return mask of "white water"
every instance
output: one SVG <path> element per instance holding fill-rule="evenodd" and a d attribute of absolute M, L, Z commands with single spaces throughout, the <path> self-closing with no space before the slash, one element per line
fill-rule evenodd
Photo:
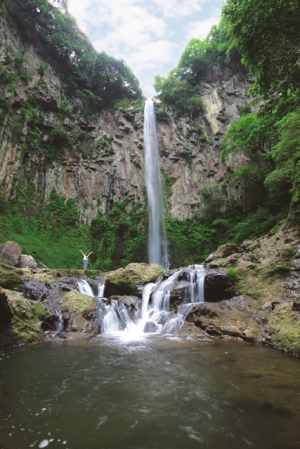
<path fill-rule="evenodd" d="M 165 226 L 163 199 L 160 173 L 159 156 L 158 143 L 154 105 L 151 99 L 148 99 L 145 104 L 144 117 L 144 135 L 145 157 L 145 182 L 148 200 L 149 232 L 148 246 L 149 250 L 149 263 L 158 263 L 166 269 L 169 269 L 169 264 L 167 248 L 167 240 Z"/>
<path fill-rule="evenodd" d="M 157 284 L 150 283 L 144 286 L 141 309 L 141 315 L 137 322 L 133 321 L 121 300 L 111 300 L 110 304 L 106 299 L 99 300 L 99 324 L 101 328 L 101 333 L 105 334 L 118 335 L 124 340 L 133 340 L 142 338 L 146 334 L 152 333 L 173 334 L 179 331 L 183 324 L 191 303 L 204 303 L 204 290 L 205 270 L 202 265 L 194 265 L 184 269 L 180 270 L 174 273 L 164 281 Z M 185 303 L 180 306 L 177 314 L 170 312 L 170 298 L 172 290 L 175 286 L 180 276 L 190 280 L 190 284 L 186 291 Z"/>
<path fill-rule="evenodd" d="M 78 290 L 82 293 L 92 297 L 103 297 L 104 293 L 105 286 L 104 284 L 100 284 L 91 286 L 86 280 L 82 279 L 76 281 Z"/>

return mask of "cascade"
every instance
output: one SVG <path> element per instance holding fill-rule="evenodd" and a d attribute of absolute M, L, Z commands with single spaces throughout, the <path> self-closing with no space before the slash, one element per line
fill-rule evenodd
<path fill-rule="evenodd" d="M 99 329 L 102 334 L 119 334 L 126 339 L 139 338 L 146 333 L 174 334 L 180 330 L 192 303 L 204 303 L 204 284 L 206 271 L 203 265 L 193 265 L 177 271 L 161 282 L 159 279 L 156 283 L 147 283 L 143 289 L 142 302 L 139 317 L 135 323 L 121 299 L 117 300 L 113 299 L 109 300 L 103 297 L 105 285 L 95 284 L 91 286 L 87 281 L 82 279 L 77 281 L 77 288 L 82 293 L 94 297 L 97 303 L 97 324 Z M 178 309 L 177 314 L 170 311 L 170 299 L 172 290 L 177 282 L 183 279 L 187 280 L 190 284 L 186 290 L 184 303 Z"/>
<path fill-rule="evenodd" d="M 78 290 L 82 293 L 92 297 L 103 297 L 104 293 L 105 285 L 103 284 L 94 284 L 91 286 L 86 280 L 82 279 L 76 281 L 76 283 Z"/>
<path fill-rule="evenodd" d="M 167 249 L 167 242 L 165 226 L 162 189 L 160 176 L 159 155 L 155 113 L 153 101 L 149 99 L 145 102 L 144 119 L 144 135 L 145 157 L 145 182 L 148 200 L 149 230 L 148 249 L 149 247 L 149 263 L 158 263 L 166 269 L 169 269 L 169 263 Z"/>

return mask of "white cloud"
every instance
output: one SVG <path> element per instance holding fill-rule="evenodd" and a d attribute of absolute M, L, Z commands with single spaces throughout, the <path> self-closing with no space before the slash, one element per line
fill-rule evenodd
<path fill-rule="evenodd" d="M 81 29 L 87 33 L 97 51 L 104 51 L 115 57 L 124 59 L 136 74 L 146 95 L 153 95 L 153 77 L 155 73 L 167 73 L 175 66 L 186 43 L 192 37 L 205 37 L 212 25 L 218 21 L 214 18 L 205 19 L 205 5 L 211 16 L 216 6 L 221 6 L 222 0 L 110 0 L 106 1 L 98 0 L 69 0 L 69 12 L 76 18 Z M 191 21 L 187 29 L 187 24 L 190 19 Z"/>
<path fill-rule="evenodd" d="M 198 21 L 190 22 L 187 27 L 187 40 L 189 40 L 193 38 L 194 37 L 204 39 L 208 34 L 212 26 L 218 24 L 220 17 L 216 16 L 202 21 Z"/>

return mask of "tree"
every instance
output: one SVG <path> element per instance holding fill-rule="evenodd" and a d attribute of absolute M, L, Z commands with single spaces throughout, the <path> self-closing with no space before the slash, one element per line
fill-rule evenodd
<path fill-rule="evenodd" d="M 288 91 L 297 89 L 299 85 L 300 73 L 300 0 L 228 0 L 223 9 L 223 15 L 230 29 L 232 36 L 243 56 L 242 60 L 245 65 L 251 67 L 252 72 L 256 75 L 255 90 L 266 99 L 270 99 L 270 95 L 286 95 Z"/>
<path fill-rule="evenodd" d="M 232 123 L 228 131 L 222 141 L 222 147 L 221 160 L 224 164 L 230 154 L 242 150 L 246 152 L 250 156 L 265 155 L 269 152 L 274 141 L 274 128 L 271 127 L 269 121 L 265 118 L 260 117 L 256 114 L 246 114 L 239 119 L 236 123 Z"/>

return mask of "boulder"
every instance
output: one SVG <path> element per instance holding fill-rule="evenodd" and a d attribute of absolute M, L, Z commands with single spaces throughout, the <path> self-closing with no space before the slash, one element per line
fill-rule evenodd
<path fill-rule="evenodd" d="M 22 254 L 17 265 L 18 268 L 30 268 L 35 269 L 37 268 L 37 264 L 34 258 L 30 255 L 24 255 Z"/>
<path fill-rule="evenodd" d="M 217 270 L 209 270 L 205 278 L 204 288 L 205 302 L 217 302 L 228 299 L 232 298 L 236 294 L 236 290 L 234 286 L 225 273 L 221 270 L 215 269 Z"/>
<path fill-rule="evenodd" d="M 48 292 L 48 291 L 44 283 L 32 278 L 23 278 L 21 281 L 19 289 L 23 293 L 25 297 L 36 301 L 42 301 L 47 298 Z"/>
<path fill-rule="evenodd" d="M 37 263 L 37 268 L 40 269 L 47 269 L 49 268 L 45 265 L 41 263 Z"/>
<path fill-rule="evenodd" d="M 118 302 L 123 304 L 127 310 L 129 314 L 132 319 L 136 319 L 139 317 L 142 305 L 142 301 L 140 298 L 133 296 L 115 296 L 110 296 L 109 300 L 114 299 L 112 300 L 117 300 Z"/>
<path fill-rule="evenodd" d="M 21 280 L 20 274 L 22 273 L 23 275 L 22 271 L 8 265 L 1 264 L 0 269 L 0 286 L 7 289 L 18 289 L 20 284 Z"/>
<path fill-rule="evenodd" d="M 137 286 L 150 282 L 155 282 L 159 276 L 163 273 L 164 269 L 158 264 L 152 264 L 148 265 L 144 263 L 132 263 L 125 267 L 109 273 L 105 278 L 105 296 L 118 295 L 131 295 L 141 297 L 141 291 Z"/>
<path fill-rule="evenodd" d="M 178 304 L 179 305 L 185 302 L 187 297 L 190 298 L 190 295 L 188 294 L 190 287 L 190 282 L 186 281 L 181 281 L 177 283 L 176 283 L 170 294 L 170 309 L 176 311 L 177 311 Z"/>
<path fill-rule="evenodd" d="M 19 262 L 22 252 L 20 245 L 15 242 L 11 241 L 9 241 L 0 245 L 0 259 L 5 263 L 12 266 L 16 266 Z"/>
<path fill-rule="evenodd" d="M 79 331 L 90 332 L 92 327 L 89 322 L 89 321 L 93 319 L 96 308 L 96 304 L 95 299 L 87 295 L 81 293 L 76 290 L 72 290 L 64 295 L 62 304 L 60 306 L 60 310 L 62 311 L 64 318 L 68 315 L 67 325 L 66 323 L 67 330 L 72 331 Z"/>

